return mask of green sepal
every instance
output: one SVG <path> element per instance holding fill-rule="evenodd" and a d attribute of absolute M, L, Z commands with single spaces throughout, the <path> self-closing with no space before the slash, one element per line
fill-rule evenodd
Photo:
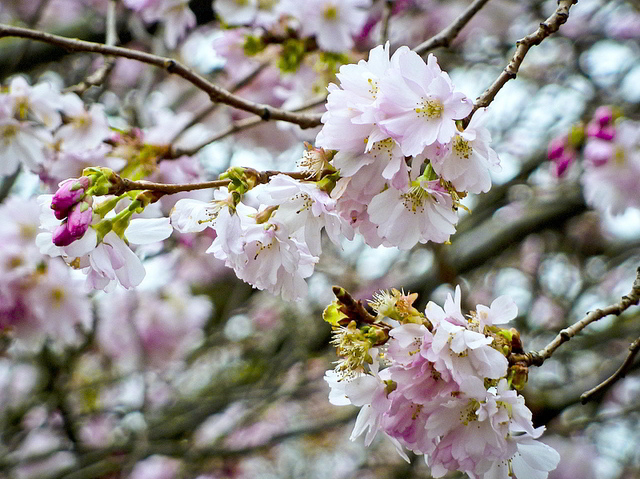
<path fill-rule="evenodd" d="M 325 309 L 323 313 L 323 320 L 335 327 L 339 327 L 339 321 L 349 317 L 341 311 L 340 308 L 342 304 L 337 300 L 332 301 Z"/>
<path fill-rule="evenodd" d="M 243 46 L 244 53 L 248 56 L 254 56 L 259 53 L 263 51 L 266 47 L 265 43 L 261 40 L 263 39 L 258 36 L 249 34 L 245 36 L 245 40 Z"/>
<path fill-rule="evenodd" d="M 306 49 L 304 40 L 289 38 L 282 45 L 282 49 L 280 53 L 280 57 L 277 62 L 278 68 L 284 73 L 293 73 L 297 71 L 304 58 Z"/>

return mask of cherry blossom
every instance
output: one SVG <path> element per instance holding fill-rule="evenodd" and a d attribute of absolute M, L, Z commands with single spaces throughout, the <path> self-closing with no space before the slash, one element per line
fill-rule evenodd
<path fill-rule="evenodd" d="M 450 142 L 457 130 L 455 120 L 464 118 L 472 110 L 472 105 L 465 95 L 456 91 L 448 75 L 440 70 L 435 57 L 431 53 L 426 64 L 418 55 L 405 47 L 400 47 L 391 60 L 392 65 L 380 83 L 381 94 L 379 108 L 386 118 L 378 122 L 382 129 L 399 142 L 404 154 L 409 156 L 421 154 L 425 147 L 437 141 L 442 144 Z"/>

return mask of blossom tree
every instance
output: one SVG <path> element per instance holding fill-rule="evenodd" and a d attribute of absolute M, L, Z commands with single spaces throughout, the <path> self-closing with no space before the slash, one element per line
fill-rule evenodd
<path fill-rule="evenodd" d="M 637 355 L 640 348 L 640 134 L 637 39 L 640 35 L 640 10 L 632 1 L 564 0 L 557 1 L 291 0 L 32 0 L 4 2 L 0 7 L 0 243 L 1 424 L 0 477 L 45 478 L 389 477 L 550 478 L 571 477 L 620 478 L 640 475 Z"/>

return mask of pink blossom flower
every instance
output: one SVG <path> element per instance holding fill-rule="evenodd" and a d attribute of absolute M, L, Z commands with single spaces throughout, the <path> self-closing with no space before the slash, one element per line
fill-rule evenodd
<path fill-rule="evenodd" d="M 390 67 L 380 84 L 381 94 L 379 108 L 386 118 L 378 122 L 380 127 L 399 143 L 404 154 L 408 156 L 420 155 L 425 147 L 437 141 L 442 144 L 449 143 L 457 131 L 455 120 L 464 118 L 472 110 L 472 102 L 463 94 L 455 90 L 448 75 L 441 71 L 434 55 L 430 54 L 426 64 L 419 55 L 402 46 L 393 56 Z"/>
<path fill-rule="evenodd" d="M 451 141 L 447 146 L 444 153 L 433 158 L 431 162 L 436 173 L 446 180 L 451 182 L 457 191 L 467 191 L 473 193 L 487 192 L 491 187 L 491 178 L 489 172 L 499 170 L 499 159 L 494 150 L 490 148 L 491 136 L 489 132 L 483 125 L 486 121 L 486 109 L 481 108 L 475 113 L 466 129 L 462 132 L 456 131 Z"/>
<path fill-rule="evenodd" d="M 87 112 L 81 99 L 76 94 L 70 93 L 62 96 L 61 102 L 64 115 L 69 118 L 69 122 L 61 126 L 56 132 L 54 136 L 55 140 L 62 142 L 61 148 L 64 150 L 88 150 L 96 148 L 105 140 L 111 137 L 111 132 L 104 111 L 104 106 L 100 104 L 93 104 Z"/>
<path fill-rule="evenodd" d="M 455 232 L 455 223 L 457 223 L 457 215 L 453 209 L 452 198 L 445 189 L 441 187 L 437 180 L 423 181 L 418 185 L 413 186 L 406 192 L 391 187 L 374 197 L 369 205 L 368 210 L 370 220 L 378 226 L 378 235 L 400 249 L 409 249 L 419 242 L 424 243 L 431 241 L 441 243 L 448 240 L 451 234 Z"/>
<path fill-rule="evenodd" d="M 382 132 L 376 124 L 379 114 L 376 108 L 376 102 L 379 96 L 381 79 L 389 67 L 389 43 L 383 47 L 379 46 L 371 50 L 367 61 L 361 60 L 357 64 L 343 65 L 336 76 L 340 81 L 340 87 L 331 83 L 328 88 L 327 111 L 322 118 L 323 128 L 318 134 L 316 140 L 316 146 L 339 150 L 343 153 L 359 154 L 368 149 L 377 141 L 385 139 L 388 135 Z"/>
<path fill-rule="evenodd" d="M 317 258 L 311 254 L 306 244 L 299 241 L 292 237 L 284 224 L 278 222 L 274 219 L 270 219 L 265 223 L 257 224 L 255 216 L 258 212 L 254 209 L 240 203 L 237 207 L 242 223 L 245 260 L 244 265 L 238 262 L 232 265 L 238 277 L 259 289 L 265 289 L 275 294 L 280 294 L 286 301 L 297 300 L 306 295 L 307 285 L 304 279 L 312 275 Z"/>
<path fill-rule="evenodd" d="M 623 213 L 629 207 L 640 208 L 640 155 L 640 127 L 637 122 L 629 121 L 623 121 L 617 127 L 617 134 L 615 144 L 615 153 L 610 160 L 604 164 L 595 164 L 585 163 L 585 170 L 581 178 L 584 190 L 584 195 L 588 204 L 602 211 L 609 211 L 615 215 Z"/>
<path fill-rule="evenodd" d="M 31 87 L 23 76 L 16 76 L 10 82 L 8 95 L 10 107 L 14 116 L 24 121 L 30 115 L 36 120 L 44 125 L 47 129 L 52 130 L 58 127 L 62 121 L 58 111 L 61 107 L 60 98 L 60 93 L 48 82 L 40 83 Z"/>
<path fill-rule="evenodd" d="M 216 0 L 214 4 L 214 8 L 217 14 L 229 25 L 250 25 L 256 17 L 258 6 L 257 0 Z"/>
<path fill-rule="evenodd" d="M 305 243 L 309 249 L 310 253 L 317 256 L 321 253 L 321 229 L 324 228 L 330 239 L 339 246 L 343 236 L 349 239 L 353 239 L 353 232 L 350 226 L 337 212 L 335 202 L 327 193 L 317 188 L 314 184 L 298 181 L 286 175 L 275 175 L 258 195 L 258 199 L 266 206 L 275 206 L 279 208 L 272 214 L 275 220 L 285 225 L 291 234 L 296 236 L 298 240 Z"/>
<path fill-rule="evenodd" d="M 46 159 L 45 151 L 53 143 L 53 139 L 48 131 L 42 128 L 26 122 L 20 122 L 12 118 L 0 118 L 0 175 L 10 175 L 16 171 L 21 162 L 31 171 L 38 172 Z"/>
<path fill-rule="evenodd" d="M 351 49 L 354 45 L 353 36 L 359 33 L 367 20 L 367 13 L 364 9 L 371 5 L 371 0 L 308 0 L 297 7 L 293 14 L 301 21 L 303 35 L 316 35 L 316 40 L 321 49 L 328 51 L 341 52 Z"/>

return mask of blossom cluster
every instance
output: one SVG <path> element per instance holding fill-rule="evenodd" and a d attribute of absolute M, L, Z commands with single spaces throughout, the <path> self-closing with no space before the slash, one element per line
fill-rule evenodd
<path fill-rule="evenodd" d="M 372 49 L 369 60 L 341 67 L 338 77 L 342 86 L 330 85 L 327 108 L 315 147 L 308 145 L 300 164 L 302 172 L 264 177 L 249 169 L 231 168 L 219 177 L 230 181 L 228 187 L 217 190 L 209 203 L 195 198 L 181 198 L 171 212 L 171 223 L 181 233 L 198 233 L 210 227 L 216 235 L 208 251 L 235 271 L 237 276 L 259 289 L 267 290 L 291 301 L 306 295 L 306 280 L 312 273 L 321 253 L 321 232 L 324 228 L 330 240 L 338 245 L 358 231 L 371 247 L 382 245 L 410 249 L 419 242 L 446 242 L 454 232 L 460 200 L 468 193 L 487 192 L 491 185 L 490 171 L 500 168 L 497 156 L 489 146 L 490 134 L 482 125 L 485 111 L 478 111 L 464 130 L 458 122 L 472 111 L 471 100 L 455 89 L 447 73 L 443 72 L 432 54 L 427 63 L 404 46 L 389 57 L 389 44 Z M 146 271 L 128 244 L 149 244 L 166 239 L 173 232 L 168 218 L 154 218 L 149 206 L 163 196 L 133 191 L 121 194 L 120 177 L 107 168 L 86 168 L 81 177 L 63 180 L 54 196 L 41 196 L 43 233 L 37 239 L 43 255 L 62 256 L 69 264 L 86 272 L 88 286 L 105 290 L 118 283 L 129 289 L 140 283 Z M 135 164 L 135 151 L 146 152 L 134 133 L 112 133 L 104 121 L 84 115 L 84 129 L 69 129 L 72 141 L 87 148 L 110 147 L 103 141 L 109 136 L 118 153 Z M 74 124 L 65 124 L 56 131 L 56 136 Z M 146 217 L 132 219 L 132 215 L 144 212 Z"/>
<path fill-rule="evenodd" d="M 640 208 L 640 123 L 623 118 L 610 106 L 600 106 L 595 112 L 593 117 L 586 126 L 580 125 L 574 126 L 570 134 L 555 138 L 549 143 L 548 158 L 554 162 L 556 175 L 561 178 L 578 157 L 578 152 L 581 148 L 584 159 L 581 180 L 584 190 L 585 199 L 589 205 L 603 212 L 608 211 L 615 215 L 624 213 L 627 208 Z"/>
<path fill-rule="evenodd" d="M 329 150 L 337 150 L 331 161 L 341 177 L 332 193 L 337 209 L 372 246 L 383 245 L 409 249 L 419 242 L 446 242 L 455 230 L 459 200 L 469 193 L 487 192 L 491 186 L 490 172 L 499 168 L 499 159 L 489 145 L 491 136 L 483 124 L 486 120 L 484 109 L 478 110 L 464 131 L 457 122 L 472 112 L 472 102 L 462 93 L 456 90 L 448 74 L 440 69 L 435 56 L 430 54 L 427 62 L 406 47 L 401 47 L 389 58 L 389 43 L 371 50 L 368 61 L 342 66 L 338 75 L 340 86 L 330 84 L 326 112 L 322 119 L 324 125 L 316 140 L 316 146 Z"/>
<path fill-rule="evenodd" d="M 132 218 L 133 214 L 142 212 L 149 201 L 144 195 L 135 193 L 116 196 L 109 195 L 111 169 L 90 168 L 86 176 L 63 181 L 54 195 L 41 195 L 38 199 L 41 207 L 40 226 L 44 231 L 37 235 L 36 241 L 41 253 L 54 257 L 61 256 L 69 265 L 82 270 L 87 276 L 87 285 L 92 289 L 112 290 L 117 283 L 128 289 L 139 285 L 145 275 L 145 269 L 137 255 L 130 249 L 129 242 L 140 245 L 159 242 L 170 236 L 173 231 L 168 218 Z M 94 202 L 92 194 L 104 194 L 102 202 Z M 116 214 L 115 209 L 125 204 L 124 208 Z"/>
<path fill-rule="evenodd" d="M 233 269 L 238 277 L 258 288 L 267 290 L 288 300 L 300 299 L 306 294 L 307 286 L 304 280 L 312 274 L 321 251 L 321 229 L 325 229 L 332 241 L 339 244 L 342 235 L 351 236 L 351 227 L 336 213 L 334 200 L 314 182 L 302 182 L 283 174 L 276 175 L 266 184 L 250 188 L 243 170 L 239 169 L 229 172 L 238 182 L 216 191 L 213 201 L 209 203 L 194 199 L 183 199 L 178 201 L 171 215 L 172 224 L 179 231 L 184 233 L 201 231 L 209 227 L 215 229 L 216 237 L 207 251 Z M 249 189 L 252 194 L 244 195 Z"/>
<path fill-rule="evenodd" d="M 113 138 L 113 133 L 108 123 L 104 105 L 96 103 L 87 108 L 81 98 L 76 93 L 62 93 L 52 81 L 44 81 L 31 86 L 23 76 L 17 76 L 12 78 L 7 87 L 0 90 L 0 176 L 13 174 L 21 164 L 27 169 L 40 175 L 43 180 L 48 182 L 59 181 L 79 173 L 85 166 L 102 165 L 120 169 L 126 161 L 116 155 L 112 155 L 113 147 L 104 142 Z"/>
<path fill-rule="evenodd" d="M 506 355 L 521 348 L 517 331 L 499 327 L 517 317 L 517 306 L 508 296 L 498 297 L 489 307 L 480 305 L 466 317 L 462 314 L 460 288 L 456 287 L 455 296 L 449 295 L 443 308 L 430 301 L 423 314 L 411 306 L 417 295 L 405 295 L 395 290 L 378 294 L 369 305 L 379 314 L 370 321 L 338 298 L 325 312 L 325 320 L 332 324 L 338 353 L 342 357 L 335 370 L 327 371 L 325 378 L 331 389 L 329 400 L 336 405 L 353 405 L 361 407 L 351 437 L 352 441 L 363 433 L 368 446 L 379 431 L 393 442 L 401 456 L 408 460 L 405 449 L 423 455 L 435 478 L 454 470 L 464 471 L 472 478 L 545 478 L 558 464 L 559 456 L 555 450 L 537 440 L 544 431 L 544 427 L 533 428 L 532 414 L 514 387 L 522 387 L 526 379 L 526 369 L 510 367 Z"/>

